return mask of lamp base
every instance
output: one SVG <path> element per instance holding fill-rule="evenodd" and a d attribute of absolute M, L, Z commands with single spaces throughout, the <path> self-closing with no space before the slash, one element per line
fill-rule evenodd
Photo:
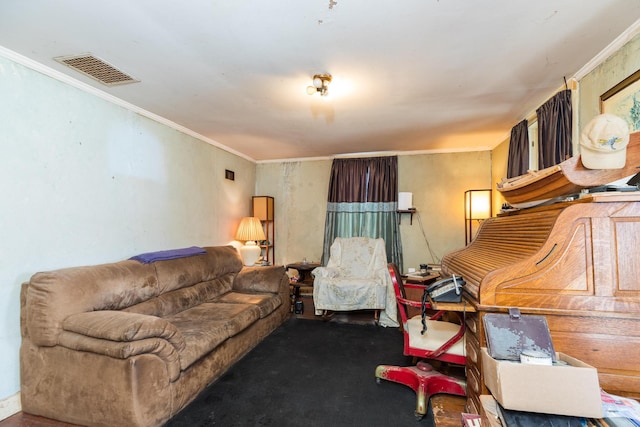
<path fill-rule="evenodd" d="M 245 266 L 252 266 L 256 263 L 260 256 L 262 251 L 255 241 L 247 241 L 244 246 L 240 247 L 240 252 L 243 262 Z"/>

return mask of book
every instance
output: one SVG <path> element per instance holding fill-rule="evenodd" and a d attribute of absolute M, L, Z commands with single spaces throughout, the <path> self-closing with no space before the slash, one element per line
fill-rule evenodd
<path fill-rule="evenodd" d="M 430 276 L 430 275 L 434 274 L 429 270 L 426 272 L 422 273 L 418 271 L 414 272 L 411 272 L 406 274 L 407 277 L 417 277 L 417 278 Z"/>

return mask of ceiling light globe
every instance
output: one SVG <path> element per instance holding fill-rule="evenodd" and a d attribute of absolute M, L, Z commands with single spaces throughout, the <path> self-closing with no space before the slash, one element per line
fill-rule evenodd
<path fill-rule="evenodd" d="M 307 86 L 306 91 L 308 95 L 312 95 L 316 93 L 317 92 L 317 88 L 313 86 Z"/>
<path fill-rule="evenodd" d="M 323 80 L 321 78 L 317 77 L 313 79 L 313 85 L 317 88 L 322 88 L 323 86 Z"/>

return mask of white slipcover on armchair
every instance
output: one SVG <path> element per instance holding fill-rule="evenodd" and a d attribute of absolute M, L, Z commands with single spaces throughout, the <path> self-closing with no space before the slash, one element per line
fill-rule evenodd
<path fill-rule="evenodd" d="M 341 238 L 337 237 L 330 248 L 330 258 L 326 266 L 316 268 L 312 272 L 315 278 L 313 288 L 313 295 L 316 314 L 322 314 L 323 310 L 346 311 L 369 309 L 380 310 L 379 325 L 397 327 L 397 309 L 393 285 L 388 271 L 384 239 L 376 239 L 364 237 Z"/>

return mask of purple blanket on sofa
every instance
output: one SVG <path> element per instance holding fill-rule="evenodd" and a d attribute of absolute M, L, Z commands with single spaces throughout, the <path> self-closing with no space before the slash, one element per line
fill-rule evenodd
<path fill-rule="evenodd" d="M 202 247 L 193 246 L 192 247 L 177 249 L 168 250 L 152 252 L 141 254 L 130 258 L 130 260 L 135 260 L 146 264 L 161 260 L 167 260 L 198 255 L 206 254 L 206 252 Z"/>

